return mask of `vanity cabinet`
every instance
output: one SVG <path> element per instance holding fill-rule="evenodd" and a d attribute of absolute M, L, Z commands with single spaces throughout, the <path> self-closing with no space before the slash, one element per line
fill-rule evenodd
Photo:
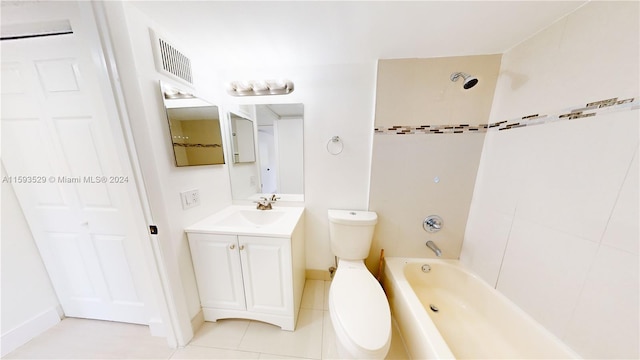
<path fill-rule="evenodd" d="M 294 331 L 300 305 L 305 278 L 304 246 L 303 235 L 303 221 L 299 220 L 291 232 L 277 235 L 247 234 L 239 230 L 236 234 L 207 232 L 214 227 L 194 226 L 186 230 L 198 287 L 200 300 L 205 321 L 214 321 L 225 318 L 240 318 L 257 320 L 277 325 L 284 330 Z"/>
<path fill-rule="evenodd" d="M 220 309 L 221 315 L 226 310 L 239 310 L 258 313 L 281 315 L 293 313 L 291 245 L 290 239 L 282 238 L 189 233 L 188 235 L 202 306 L 206 309 Z"/>

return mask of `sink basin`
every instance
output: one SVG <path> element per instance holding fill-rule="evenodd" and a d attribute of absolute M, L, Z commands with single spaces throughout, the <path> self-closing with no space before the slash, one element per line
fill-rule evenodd
<path fill-rule="evenodd" d="M 290 207 L 288 206 L 278 207 L 271 210 L 258 210 L 253 206 L 232 205 L 186 228 L 185 232 L 228 234 L 239 234 L 261 236 L 290 237 L 300 220 L 304 211 L 304 207 Z"/>
<path fill-rule="evenodd" d="M 247 225 L 252 226 L 263 226 L 273 224 L 283 219 L 285 212 L 274 210 L 240 210 L 230 214 L 219 221 L 218 224 L 225 226 L 243 226 Z"/>

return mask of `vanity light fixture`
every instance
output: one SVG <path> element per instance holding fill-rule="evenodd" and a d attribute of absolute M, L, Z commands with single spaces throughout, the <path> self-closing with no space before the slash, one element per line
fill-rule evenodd
<path fill-rule="evenodd" d="M 192 94 L 172 87 L 166 84 L 163 84 L 163 94 L 164 98 L 168 100 L 171 99 L 193 99 L 196 97 Z"/>
<path fill-rule="evenodd" d="M 270 80 L 248 81 L 235 81 L 228 84 L 227 89 L 227 93 L 233 96 L 250 96 L 273 95 L 282 95 L 291 93 L 294 89 L 294 85 L 291 81 L 283 79 L 278 80 Z"/>

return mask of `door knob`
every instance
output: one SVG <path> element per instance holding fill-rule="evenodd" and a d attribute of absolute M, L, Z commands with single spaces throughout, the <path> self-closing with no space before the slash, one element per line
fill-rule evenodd
<path fill-rule="evenodd" d="M 233 250 L 234 248 L 235 250 L 235 244 L 231 244 L 229 248 Z"/>
<path fill-rule="evenodd" d="M 245 246 L 244 245 L 240 245 L 239 248 L 239 250 L 244 250 Z"/>

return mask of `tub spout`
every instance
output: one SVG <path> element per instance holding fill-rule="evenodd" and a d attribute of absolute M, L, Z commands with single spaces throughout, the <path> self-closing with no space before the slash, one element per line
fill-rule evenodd
<path fill-rule="evenodd" d="M 433 241 L 427 241 L 426 244 L 426 246 L 430 249 L 439 257 L 442 255 L 442 252 L 438 247 Z"/>

